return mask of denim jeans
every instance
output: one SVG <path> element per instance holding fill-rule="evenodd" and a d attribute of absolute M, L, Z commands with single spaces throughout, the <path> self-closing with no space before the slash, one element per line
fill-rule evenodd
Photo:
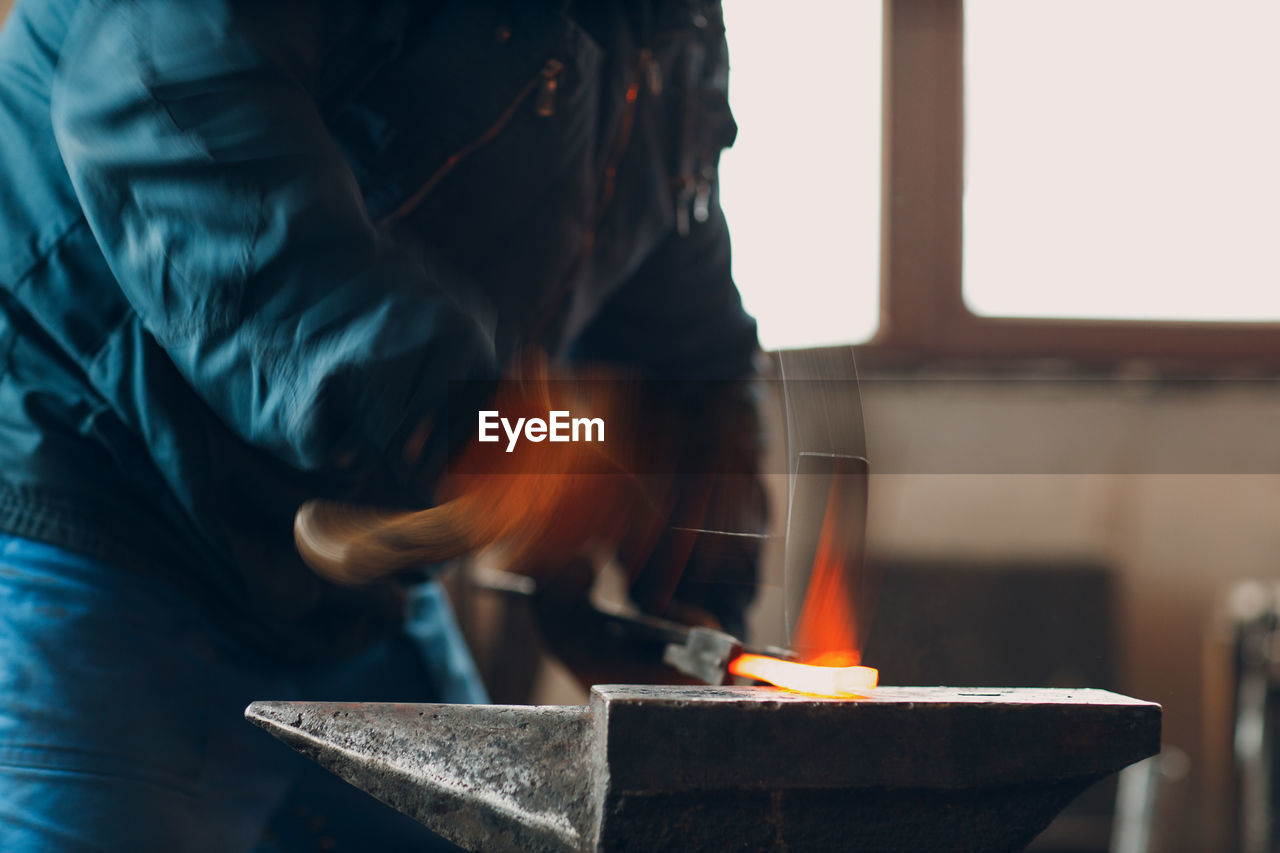
<path fill-rule="evenodd" d="M 355 701 L 484 701 L 484 694 L 440 588 L 428 583 L 413 592 L 406 630 L 352 660 L 326 667 L 286 668 L 266 664 L 213 623 L 194 600 L 134 573 L 41 543 L 0 535 L 0 851 L 11 853 L 102 851 L 153 851 L 448 850 L 455 849 L 419 825 L 331 775 L 243 719 L 243 708 L 254 699 Z"/>

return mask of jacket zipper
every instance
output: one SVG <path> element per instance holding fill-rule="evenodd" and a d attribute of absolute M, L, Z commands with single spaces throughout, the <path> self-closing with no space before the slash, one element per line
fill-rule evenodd
<path fill-rule="evenodd" d="M 556 59 L 549 59 L 540 74 L 539 93 L 535 109 L 536 114 L 542 117 L 551 117 L 554 113 L 556 92 L 558 88 L 558 77 L 564 65 Z"/>
<path fill-rule="evenodd" d="M 633 129 L 642 73 L 647 75 L 652 85 L 656 63 L 648 49 L 642 49 L 639 53 L 636 67 L 632 71 L 625 95 L 625 107 L 619 130 L 601 178 L 601 191 L 588 233 L 588 244 L 593 243 L 596 228 L 613 196 L 616 186 L 617 169 L 623 156 L 627 150 Z"/>
<path fill-rule="evenodd" d="M 642 49 L 638 54 L 636 66 L 632 69 L 624 97 L 625 106 L 618 133 L 615 138 L 599 181 L 601 189 L 582 241 L 581 249 L 557 288 L 544 302 L 529 329 L 530 338 L 536 341 L 547 326 L 560 310 L 578 275 L 592 253 L 597 230 L 616 188 L 617 168 L 628 147 L 633 128 L 642 78 L 648 81 L 651 93 L 659 94 L 661 90 L 660 71 L 650 50 Z"/>
<path fill-rule="evenodd" d="M 480 135 L 448 157 L 442 165 L 405 201 L 396 209 L 381 220 L 380 225 L 386 227 L 394 225 L 410 215 L 451 171 L 471 154 L 497 137 L 514 116 L 518 108 L 536 90 L 540 91 L 534 111 L 541 117 L 548 117 L 554 114 L 555 95 L 558 87 L 558 78 L 565 65 L 559 60 L 552 58 L 547 60 L 539 74 L 525 84 L 513 100 L 490 126 Z"/>

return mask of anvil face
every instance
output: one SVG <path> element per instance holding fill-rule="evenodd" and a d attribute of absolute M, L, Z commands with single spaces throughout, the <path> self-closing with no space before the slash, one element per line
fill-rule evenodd
<path fill-rule="evenodd" d="M 1074 796 L 1097 779 L 1160 750 L 1160 706 L 1097 690 L 879 687 L 865 700 L 820 699 L 762 687 L 666 687 L 605 685 L 594 687 L 588 706 L 495 706 L 257 702 L 246 716 L 343 777 L 468 849 L 557 851 L 762 850 L 974 851 L 1022 849 Z"/>

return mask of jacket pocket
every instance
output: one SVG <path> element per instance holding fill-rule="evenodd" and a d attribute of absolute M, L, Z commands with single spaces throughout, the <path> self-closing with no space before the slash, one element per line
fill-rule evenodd
<path fill-rule="evenodd" d="M 380 224 L 386 227 L 394 226 L 412 213 L 441 181 L 461 163 L 478 150 L 495 139 L 508 125 L 517 112 L 536 91 L 537 95 L 535 111 L 538 116 L 546 118 L 554 115 L 556 94 L 565 63 L 553 57 L 548 59 L 539 73 L 524 84 L 510 103 L 486 129 L 453 153 L 406 199 L 381 220 Z"/>
<path fill-rule="evenodd" d="M 570 118 L 581 114 L 577 109 L 587 77 L 595 77 L 600 49 L 573 23 L 541 4 L 452 3 L 450 4 L 406 41 L 405 49 L 333 120 L 332 128 L 360 183 L 371 219 L 386 226 L 396 225 L 414 216 L 443 185 L 454 183 L 459 170 L 494 176 L 494 189 L 510 198 L 518 198 L 528 183 L 543 188 L 540 173 L 548 171 L 547 157 L 556 155 L 552 142 L 563 136 Z M 518 146 L 504 145 L 508 136 L 517 137 Z M 474 162 L 483 159 L 483 170 Z"/>

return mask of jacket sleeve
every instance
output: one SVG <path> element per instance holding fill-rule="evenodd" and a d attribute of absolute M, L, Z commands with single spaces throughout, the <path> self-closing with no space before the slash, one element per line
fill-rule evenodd
<path fill-rule="evenodd" d="M 155 0 L 103 3 L 87 0 L 72 22 L 54 82 L 50 106 L 57 142 L 85 216 L 118 283 L 146 327 L 196 392 L 237 435 L 288 464 L 307 471 L 347 471 L 400 456 L 396 443 L 443 408 L 447 380 L 491 379 L 495 373 L 492 340 L 476 321 L 464 314 L 410 252 L 388 240 L 368 218 L 358 185 L 321 117 L 313 88 L 326 63 L 316 10 L 295 20 L 270 20 L 251 3 L 235 14 L 217 2 L 173 3 Z"/>

